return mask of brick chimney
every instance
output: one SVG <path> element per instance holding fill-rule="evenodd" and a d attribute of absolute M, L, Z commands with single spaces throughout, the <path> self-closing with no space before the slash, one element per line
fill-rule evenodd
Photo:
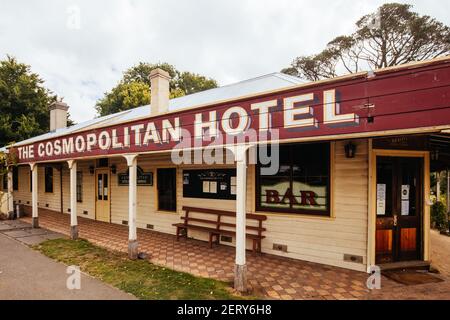
<path fill-rule="evenodd" d="M 159 68 L 156 68 L 150 72 L 149 78 L 151 82 L 151 106 L 150 115 L 157 115 L 168 111 L 169 103 L 170 88 L 169 85 L 170 77 L 169 73 Z"/>
<path fill-rule="evenodd" d="M 53 103 L 49 106 L 50 114 L 50 131 L 55 131 L 55 130 L 67 127 L 67 112 L 69 108 L 67 104 L 63 102 L 58 102 L 58 101 Z"/>

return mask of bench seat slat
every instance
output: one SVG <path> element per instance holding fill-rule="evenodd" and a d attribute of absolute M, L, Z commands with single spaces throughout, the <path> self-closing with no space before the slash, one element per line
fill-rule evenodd
<path fill-rule="evenodd" d="M 190 221 L 206 223 L 216 225 L 218 224 L 222 226 L 231 227 L 236 227 L 236 225 L 232 223 L 223 222 L 219 222 L 211 220 L 203 219 L 199 218 L 187 217 L 182 216 L 181 219 L 186 221 Z M 261 231 L 266 231 L 266 228 L 260 228 L 256 226 L 246 226 L 247 229 Z"/>
<path fill-rule="evenodd" d="M 177 224 L 173 224 L 173 226 L 184 228 L 186 228 L 208 232 L 216 233 L 224 235 L 235 235 L 235 232 L 230 230 L 217 229 L 195 225 L 188 225 L 190 224 L 185 225 L 184 223 L 179 223 Z M 251 239 L 264 239 L 265 237 L 266 236 L 261 236 L 254 234 L 246 234 L 247 237 Z"/>

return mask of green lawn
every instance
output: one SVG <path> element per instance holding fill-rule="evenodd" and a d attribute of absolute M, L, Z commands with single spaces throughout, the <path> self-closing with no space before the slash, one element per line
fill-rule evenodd
<path fill-rule="evenodd" d="M 84 272 L 135 296 L 140 299 L 242 299 L 243 297 L 234 295 L 229 284 L 223 282 L 205 278 L 196 277 L 187 273 L 179 272 L 152 264 L 145 260 L 129 260 L 125 254 L 111 251 L 94 245 L 85 240 L 54 239 L 46 241 L 34 248 L 49 257 L 69 265 L 77 265 Z"/>

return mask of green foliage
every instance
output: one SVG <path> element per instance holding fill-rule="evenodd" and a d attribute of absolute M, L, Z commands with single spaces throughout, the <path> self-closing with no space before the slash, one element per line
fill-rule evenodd
<path fill-rule="evenodd" d="M 150 103 L 150 83 L 149 76 L 151 71 L 157 68 L 160 68 L 168 72 L 171 78 L 170 83 L 170 98 L 174 98 L 217 87 L 217 81 L 194 73 L 178 71 L 174 66 L 167 63 L 152 64 L 141 62 L 130 68 L 124 72 L 122 80 L 109 92 L 105 93 L 104 97 L 98 100 L 95 107 L 98 114 L 102 116 L 130 109 Z"/>
<path fill-rule="evenodd" d="M 134 295 L 140 299 L 236 299 L 241 298 L 232 294 L 230 289 L 226 283 L 211 279 L 197 277 L 183 272 L 178 272 L 152 264 L 144 260 L 129 260 L 125 254 L 109 251 L 94 245 L 85 240 L 56 239 L 44 242 L 35 248 L 51 258 L 55 259 L 69 265 L 77 265 L 83 271 L 105 282 Z"/>
<path fill-rule="evenodd" d="M 120 83 L 115 87 L 101 99 L 97 102 L 96 107 L 97 112 L 102 116 L 126 110 L 134 108 L 138 106 L 146 105 L 150 103 L 150 92 L 149 87 L 146 83 L 138 81 L 126 83 Z"/>
<path fill-rule="evenodd" d="M 368 69 L 376 69 L 404 64 L 410 62 L 430 59 L 450 54 L 450 28 L 438 21 L 426 15 L 422 16 L 415 12 L 411 11 L 412 6 L 407 4 L 389 3 L 381 6 L 376 12 L 364 16 L 356 22 L 357 31 L 348 36 L 340 36 L 330 41 L 325 49 L 319 54 L 308 56 L 300 56 L 293 61 L 290 67 L 282 70 L 282 72 L 300 77 L 308 80 L 315 81 L 326 78 L 332 78 L 344 73 L 353 73 Z"/>
<path fill-rule="evenodd" d="M 438 201 L 432 205 L 431 210 L 431 221 L 432 223 L 437 229 L 442 230 L 446 230 L 448 226 L 448 220 L 447 211 L 445 206 L 442 202 Z"/>
<path fill-rule="evenodd" d="M 0 61 L 0 147 L 14 141 L 20 141 L 49 131 L 49 114 L 48 107 L 50 103 L 56 100 L 56 96 L 43 86 L 44 81 L 35 73 L 31 73 L 31 67 L 25 64 L 19 62 L 11 56 L 7 56 L 5 60 Z"/>

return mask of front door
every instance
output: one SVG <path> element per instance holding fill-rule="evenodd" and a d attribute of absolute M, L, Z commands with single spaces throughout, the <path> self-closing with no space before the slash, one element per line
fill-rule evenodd
<path fill-rule="evenodd" d="M 394 157 L 378 156 L 376 160 L 377 169 L 376 174 L 376 263 L 386 263 L 398 261 L 413 260 L 420 260 L 422 256 L 422 227 L 423 205 L 422 201 L 423 197 L 423 181 L 422 177 L 423 169 L 423 159 L 412 157 Z"/>
<path fill-rule="evenodd" d="M 110 189 L 109 169 L 97 169 L 96 172 L 96 220 L 107 222 L 110 222 Z"/>

